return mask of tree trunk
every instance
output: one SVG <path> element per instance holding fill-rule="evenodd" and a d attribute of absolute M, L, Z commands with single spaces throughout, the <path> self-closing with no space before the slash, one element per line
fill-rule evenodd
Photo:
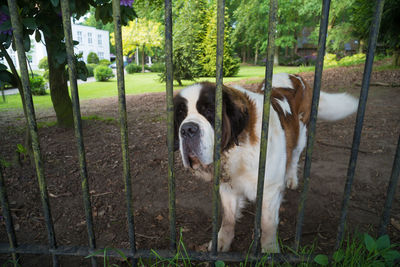
<path fill-rule="evenodd" d="M 392 65 L 395 66 L 400 66 L 400 50 L 394 50 L 392 58 Z"/>
<path fill-rule="evenodd" d="M 72 103 L 68 92 L 68 88 L 65 68 L 65 64 L 58 64 L 56 63 L 54 47 L 55 46 L 50 38 L 45 35 L 46 48 L 48 60 L 49 72 L 49 82 L 51 98 L 56 115 L 58 125 L 62 127 L 73 127 L 73 120 Z"/>
<path fill-rule="evenodd" d="M 258 59 L 258 42 L 256 45 L 255 54 L 254 65 L 257 65 Z"/>
<path fill-rule="evenodd" d="M 360 40 L 358 49 L 358 53 L 363 53 L 364 48 L 365 44 L 363 40 Z"/>
<path fill-rule="evenodd" d="M 144 65 L 145 63 L 145 59 L 144 46 L 142 49 L 142 73 L 146 72 L 145 71 Z"/>
<path fill-rule="evenodd" d="M 276 46 L 274 50 L 274 64 L 276 67 L 279 63 L 279 47 Z"/>

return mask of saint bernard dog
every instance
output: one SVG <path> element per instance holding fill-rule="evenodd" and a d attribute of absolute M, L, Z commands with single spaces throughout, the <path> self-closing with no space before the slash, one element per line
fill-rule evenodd
<path fill-rule="evenodd" d="M 276 253 L 280 251 L 277 239 L 277 228 L 279 220 L 279 210 L 285 187 L 295 189 L 298 184 L 297 169 L 299 158 L 306 144 L 307 128 L 310 118 L 312 95 L 312 90 L 300 76 L 287 74 L 274 74 L 272 81 L 271 102 L 267 155 L 262 212 L 262 229 L 261 244 L 263 252 L 269 252 Z M 223 86 L 221 161 L 222 175 L 219 189 L 223 213 L 221 227 L 218 233 L 218 250 L 224 252 L 229 250 L 234 236 L 235 221 L 240 217 L 240 211 L 247 201 L 255 201 L 259 161 L 264 82 L 256 91 L 252 92 L 237 86 L 231 87 Z M 187 87 L 180 91 L 174 98 L 175 150 L 179 149 L 184 166 L 192 169 L 204 179 L 210 181 L 213 175 L 212 166 L 213 161 L 215 96 L 216 84 L 208 82 L 202 82 Z M 317 118 L 332 121 L 341 119 L 351 114 L 357 109 L 358 101 L 348 94 L 329 94 L 321 91 Z"/>

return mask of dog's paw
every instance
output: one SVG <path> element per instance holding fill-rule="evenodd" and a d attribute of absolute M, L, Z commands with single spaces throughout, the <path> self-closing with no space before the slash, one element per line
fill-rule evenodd
<path fill-rule="evenodd" d="M 272 242 L 274 243 L 263 244 L 262 247 L 262 253 L 280 253 L 280 248 L 278 242 Z"/>
<path fill-rule="evenodd" d="M 295 177 L 288 177 L 286 181 L 286 184 L 287 188 L 294 190 L 298 188 L 298 181 L 297 177 L 293 178 Z"/>
<path fill-rule="evenodd" d="M 225 236 L 223 239 L 219 233 L 218 238 L 218 246 L 217 250 L 220 252 L 226 252 L 230 250 L 230 247 L 233 239 L 233 235 L 232 237 Z M 211 251 L 212 247 L 212 241 L 210 241 L 208 247 L 208 251 Z"/>

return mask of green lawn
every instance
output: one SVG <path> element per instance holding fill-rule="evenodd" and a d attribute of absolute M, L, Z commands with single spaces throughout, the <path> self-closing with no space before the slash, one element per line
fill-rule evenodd
<path fill-rule="evenodd" d="M 160 83 L 158 80 L 159 77 L 157 73 L 137 73 L 135 74 L 125 74 L 125 80 L 126 94 L 139 94 L 151 92 L 161 92 L 165 91 L 165 83 Z M 78 87 L 80 100 L 109 97 L 117 96 L 117 80 L 114 78 L 107 82 L 95 82 L 80 84 Z M 237 76 L 224 78 L 224 82 L 232 82 L 240 80 L 249 79 L 253 80 L 258 78 L 261 80 L 265 74 L 265 67 L 257 66 L 241 66 L 240 70 Z M 9 96 L 6 96 L 6 104 L 0 100 L 0 109 L 17 109 L 22 108 L 20 96 L 18 95 L 13 95 Z M 35 108 L 48 108 L 52 106 L 50 95 L 44 96 L 35 96 L 33 97 Z M 313 67 L 283 67 L 279 66 L 274 68 L 275 73 L 283 72 L 294 73 L 313 70 Z M 208 77 L 206 78 L 200 78 L 196 81 L 215 81 L 216 78 Z M 186 86 L 193 83 L 193 81 L 183 81 L 183 85 Z M 175 84 L 173 88 L 177 89 L 182 88 Z"/>

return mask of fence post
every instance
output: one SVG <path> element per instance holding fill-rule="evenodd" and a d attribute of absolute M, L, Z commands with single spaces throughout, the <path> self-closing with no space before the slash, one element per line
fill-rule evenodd
<path fill-rule="evenodd" d="M 316 61 L 314 81 L 312 102 L 309 126 L 308 128 L 307 145 L 303 176 L 304 182 L 299 204 L 298 209 L 298 213 L 296 223 L 296 231 L 294 245 L 296 252 L 299 248 L 301 238 L 304 215 L 305 203 L 307 196 L 309 185 L 312 156 L 312 155 L 316 129 L 316 122 L 318 110 L 320 91 L 322 76 L 326 42 L 328 22 L 330 6 L 330 0 L 324 0 L 322 6 L 321 18 L 319 35 L 318 50 L 317 61 Z"/>
<path fill-rule="evenodd" d="M 387 190 L 387 196 L 385 201 L 384 210 L 382 214 L 380 227 L 379 231 L 379 235 L 381 236 L 385 234 L 386 234 L 387 226 L 389 222 L 390 216 L 390 212 L 398 181 L 400 172 L 400 134 L 399 137 L 396 150 L 390 179 Z"/>
<path fill-rule="evenodd" d="M 69 78 L 73 110 L 75 137 L 76 137 L 79 160 L 81 180 L 82 179 L 81 185 L 83 197 L 87 229 L 89 246 L 93 253 L 96 246 L 95 237 L 93 227 L 93 221 L 92 212 L 89 189 L 88 180 L 87 167 L 83 137 L 81 116 L 77 81 L 77 77 L 72 33 L 70 12 L 68 0 L 61 0 L 60 2 L 62 14 L 63 25 L 65 41 L 67 55 Z M 92 266 L 97 266 L 96 259 L 91 256 L 91 262 Z"/>
<path fill-rule="evenodd" d="M 353 183 L 356 165 L 361 136 L 362 128 L 368 94 L 371 73 L 373 64 L 374 56 L 379 30 L 382 12 L 384 4 L 384 0 L 377 0 L 374 17 L 371 27 L 368 46 L 368 50 L 365 64 L 361 89 L 354 133 L 353 140 L 347 174 L 341 209 L 341 213 L 336 240 L 335 249 L 339 249 L 344 236 L 344 230 L 352 184 Z"/>
<path fill-rule="evenodd" d="M 270 98 L 272 87 L 272 82 L 274 59 L 275 37 L 277 21 L 278 1 L 276 0 L 270 0 L 269 11 L 268 34 L 267 57 L 265 76 L 263 107 L 262 128 L 260 140 L 260 146 L 259 163 L 257 187 L 256 206 L 256 212 L 254 224 L 254 231 L 253 254 L 254 257 L 259 257 L 261 249 L 260 243 L 261 233 L 261 224 L 262 208 L 264 185 L 266 165 L 268 138 L 270 107 Z"/>
<path fill-rule="evenodd" d="M 133 256 L 131 259 L 136 266 L 136 261 L 134 258 L 136 251 L 133 206 L 132 189 L 132 185 L 130 169 L 130 162 L 128 138 L 128 131 L 126 107 L 125 86 L 124 78 L 122 37 L 121 28 L 122 24 L 121 19 L 120 0 L 113 0 L 112 5 L 113 19 L 115 36 L 116 58 L 117 79 L 118 87 L 118 98 L 120 121 L 121 140 L 121 144 L 123 163 L 123 171 L 127 209 L 127 215 L 130 249 Z"/>
<path fill-rule="evenodd" d="M 41 199 L 47 231 L 50 250 L 55 250 L 57 246 L 49 202 L 48 194 L 41 153 L 34 108 L 31 91 L 27 66 L 27 62 L 23 42 L 23 31 L 21 19 L 19 15 L 19 8 L 15 0 L 7 0 L 10 12 L 11 24 L 13 29 L 13 33 L 18 56 L 25 101 L 27 108 L 28 125 L 32 140 L 32 146 L 37 178 L 39 186 Z M 53 266 L 59 266 L 58 259 L 54 253 L 52 253 Z"/>
<path fill-rule="evenodd" d="M 4 217 L 7 234 L 9 242 L 9 246 L 11 250 L 15 249 L 18 246 L 14 228 L 13 221 L 10 211 L 8 198 L 4 181 L 3 172 L 2 166 L 0 166 L 0 197 L 2 212 L 3 217 Z M 12 253 L 12 258 L 14 262 L 14 266 L 17 266 L 17 262 L 18 256 L 16 253 Z"/>
<path fill-rule="evenodd" d="M 174 160 L 174 117 L 173 94 L 173 80 L 172 45 L 172 5 L 171 0 L 165 0 L 165 42 L 166 76 L 166 91 L 167 113 L 167 135 L 168 157 L 168 181 L 169 203 L 169 207 L 170 249 L 174 252 L 176 249 L 176 211 L 175 206 L 176 202 L 175 189 Z"/>
<path fill-rule="evenodd" d="M 212 209 L 212 235 L 211 256 L 217 256 L 218 240 L 219 203 L 219 192 L 221 169 L 221 159 L 220 161 L 221 152 L 222 119 L 222 97 L 223 75 L 223 60 L 224 38 L 224 22 L 225 0 L 218 0 L 217 5 L 217 37 L 216 60 L 216 81 L 215 104 L 215 120 L 214 129 L 215 133 L 214 138 L 214 179 Z"/>

